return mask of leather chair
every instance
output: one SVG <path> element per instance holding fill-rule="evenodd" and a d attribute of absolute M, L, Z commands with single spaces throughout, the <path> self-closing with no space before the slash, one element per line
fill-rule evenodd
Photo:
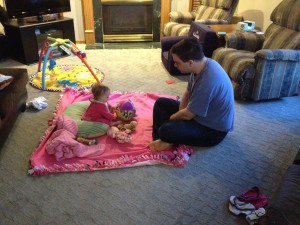
<path fill-rule="evenodd" d="M 238 4 L 239 0 L 220 0 L 216 1 L 206 0 L 200 0 L 200 4 L 195 11 L 191 12 L 171 11 L 169 15 L 170 15 L 170 22 L 166 23 L 163 27 L 163 36 L 186 36 L 190 28 L 191 22 L 194 21 L 206 24 L 227 24 L 231 22 L 234 13 Z"/>
<path fill-rule="evenodd" d="M 210 57 L 212 56 L 213 51 L 217 48 L 218 42 L 217 36 L 215 32 L 206 25 L 202 23 L 196 22 L 192 22 L 188 35 L 189 37 L 193 37 L 197 38 L 202 45 L 205 56 Z M 164 66 L 171 75 L 185 75 L 187 74 L 183 74 L 174 66 L 174 62 L 172 56 L 170 52 L 171 47 L 176 43 L 186 37 L 186 36 L 172 36 L 168 37 L 163 37 L 161 40 L 161 48 L 162 50 L 161 55 L 161 59 Z"/>
<path fill-rule="evenodd" d="M 299 150 L 292 164 L 288 168 L 285 173 L 280 184 L 275 186 L 275 192 L 271 198 L 268 205 L 266 209 L 266 213 L 259 221 L 258 225 L 294 225 L 299 224 L 300 218 L 300 213 L 299 215 L 300 207 L 300 150 Z"/>
<path fill-rule="evenodd" d="M 9 56 L 8 41 L 5 35 L 1 33 L 1 29 L 0 32 L 0 60 Z M 0 22 L 2 25 L 3 27 L 3 23 L 8 21 L 8 16 L 4 8 L 0 5 Z"/>
<path fill-rule="evenodd" d="M 28 82 L 28 76 L 27 69 L 19 68 L 0 68 L 0 74 L 2 74 L 13 77 L 13 81 L 6 87 L 0 91 L 0 149 L 2 148 L 9 134 L 12 129 L 15 122 L 20 112 L 26 111 L 26 102 L 28 95 L 26 86 Z"/>
<path fill-rule="evenodd" d="M 251 99 L 255 101 L 274 99 L 278 99 L 282 97 L 297 95 L 300 75 L 300 0 L 283 0 L 274 10 L 270 17 L 273 22 L 267 29 L 264 35 L 260 35 L 249 32 L 228 33 L 225 37 L 226 43 L 226 48 L 219 48 L 214 51 L 212 58 L 219 62 L 230 77 L 234 88 L 235 99 L 240 100 Z"/>

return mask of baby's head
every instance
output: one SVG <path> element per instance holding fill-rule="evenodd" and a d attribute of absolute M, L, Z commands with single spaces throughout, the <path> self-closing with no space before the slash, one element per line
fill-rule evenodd
<path fill-rule="evenodd" d="M 110 88 L 107 86 L 100 83 L 95 83 L 94 85 L 93 83 L 92 89 L 91 91 L 93 95 L 95 100 L 103 102 L 107 102 L 110 94 Z"/>

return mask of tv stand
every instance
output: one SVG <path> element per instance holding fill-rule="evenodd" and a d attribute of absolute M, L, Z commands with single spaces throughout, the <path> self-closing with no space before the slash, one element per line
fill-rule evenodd
<path fill-rule="evenodd" d="M 74 26 L 73 19 L 64 17 L 65 18 L 59 18 L 53 21 L 47 21 L 36 23 L 29 23 L 25 20 L 21 21 L 14 20 L 7 22 L 3 23 L 7 40 L 8 40 L 9 54 L 11 58 L 24 64 L 30 64 L 38 62 L 39 58 L 39 50 L 41 46 L 41 42 L 46 39 L 47 35 L 55 38 L 59 38 L 68 39 L 75 43 L 75 39 Z"/>
<path fill-rule="evenodd" d="M 28 17 L 23 19 L 24 20 L 28 23 L 41 23 L 50 21 L 54 21 L 58 19 L 58 15 L 56 14 L 48 14 L 46 15 L 41 15 L 32 17 Z"/>

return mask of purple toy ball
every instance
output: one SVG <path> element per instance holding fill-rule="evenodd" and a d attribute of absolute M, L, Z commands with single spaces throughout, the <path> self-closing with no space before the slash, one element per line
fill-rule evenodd
<path fill-rule="evenodd" d="M 116 108 L 117 117 L 122 120 L 127 121 L 132 120 L 136 115 L 136 110 L 134 105 L 130 100 L 126 100 L 119 103 Z"/>

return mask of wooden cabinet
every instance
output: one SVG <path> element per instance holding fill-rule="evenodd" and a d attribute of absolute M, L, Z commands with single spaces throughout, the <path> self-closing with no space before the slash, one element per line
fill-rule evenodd
<path fill-rule="evenodd" d="M 4 23 L 5 34 L 8 40 L 9 50 L 9 54 L 11 58 L 15 60 L 25 64 L 29 64 L 38 62 L 39 56 L 38 51 L 40 47 L 42 37 L 46 37 L 48 35 L 55 38 L 59 38 L 68 39 L 75 43 L 75 39 L 74 26 L 73 19 L 69 18 L 59 18 L 58 20 L 36 23 L 31 23 L 16 21 L 10 21 Z"/>

